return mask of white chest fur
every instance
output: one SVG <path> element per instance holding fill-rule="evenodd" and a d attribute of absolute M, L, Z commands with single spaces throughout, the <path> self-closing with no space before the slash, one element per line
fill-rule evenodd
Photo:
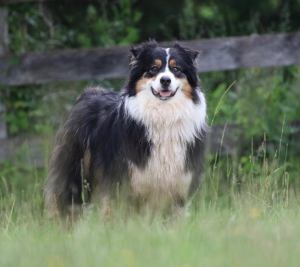
<path fill-rule="evenodd" d="M 163 101 L 153 96 L 151 92 L 145 90 L 133 97 L 128 97 L 125 101 L 125 107 L 129 115 L 146 126 L 148 137 L 152 144 L 151 153 L 146 165 L 143 169 L 131 164 L 131 185 L 135 194 L 159 202 L 176 198 L 186 198 L 192 178 L 192 174 L 186 171 L 185 167 L 186 157 L 186 148 L 188 143 L 192 142 L 205 126 L 206 108 L 205 100 L 203 95 L 199 90 L 200 104 L 195 104 L 184 96 L 182 92 L 178 92 L 173 98 L 167 101 Z"/>
<path fill-rule="evenodd" d="M 191 179 L 191 174 L 185 171 L 186 144 L 177 141 L 180 141 L 170 133 L 170 129 L 162 129 L 157 135 L 152 136 L 152 144 L 151 154 L 146 166 L 142 170 L 134 165 L 131 165 L 131 185 L 135 194 L 148 199 L 161 201 L 162 199 L 175 199 L 179 197 L 184 198 L 187 194 Z"/>

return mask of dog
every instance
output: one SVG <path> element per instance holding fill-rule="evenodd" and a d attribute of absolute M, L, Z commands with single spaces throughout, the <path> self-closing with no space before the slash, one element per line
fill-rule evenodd
<path fill-rule="evenodd" d="M 160 47 L 154 40 L 131 48 L 130 71 L 128 81 L 120 93 L 97 88 L 89 88 L 78 98 L 65 123 L 56 136 L 56 143 L 49 164 L 49 172 L 45 186 L 45 203 L 49 214 L 63 216 L 69 213 L 72 206 L 83 204 L 83 190 L 87 191 L 85 202 L 98 202 L 105 207 L 116 194 L 117 189 L 126 188 L 129 199 L 140 206 L 146 206 L 152 209 L 170 209 L 183 207 L 188 199 L 199 187 L 202 170 L 206 129 L 206 99 L 200 88 L 195 63 L 198 52 L 184 47 L 177 43 L 169 48 Z"/>

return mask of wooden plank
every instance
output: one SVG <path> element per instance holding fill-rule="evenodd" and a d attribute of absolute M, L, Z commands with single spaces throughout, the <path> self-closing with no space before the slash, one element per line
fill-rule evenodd
<path fill-rule="evenodd" d="M 8 50 L 8 27 L 7 23 L 8 11 L 5 7 L 0 7 L 0 55 L 4 55 Z M 1 103 L 1 98 L 0 100 L 0 139 L 3 139 L 7 137 L 7 132 L 6 123 L 4 118 L 5 112 L 5 107 L 3 103 Z M 0 95 L 1 97 L 1 93 L 0 91 Z"/>
<path fill-rule="evenodd" d="M 0 58 L 0 83 L 8 85 L 37 84 L 54 81 L 66 81 L 114 78 L 125 78 L 128 72 L 128 47 L 114 47 L 112 48 L 102 48 L 56 51 L 44 53 L 29 53 L 19 56 L 8 56 Z M 261 67 L 282 66 L 300 64 L 300 32 L 295 33 L 267 35 L 254 35 L 246 37 L 241 37 L 219 38 L 202 40 L 179 42 L 188 47 L 199 50 L 201 53 L 197 60 L 197 68 L 199 72 L 230 70 L 247 67 Z"/>
<path fill-rule="evenodd" d="M 239 37 L 219 38 L 195 41 L 179 42 L 183 45 L 200 51 L 200 55 L 197 62 L 199 72 L 226 70 L 230 70 L 251 67 L 270 67 L 294 65 L 300 64 L 300 32 L 294 33 L 271 34 L 263 35 L 253 35 L 245 37 Z"/>
<path fill-rule="evenodd" d="M 0 58 L 0 83 L 10 85 L 32 84 L 36 84 L 54 81 L 62 81 L 99 79 L 123 77 L 127 74 L 129 57 L 128 54 L 128 48 L 124 47 L 118 47 L 116 48 L 102 49 L 104 48 L 94 49 L 66 50 L 46 53 L 32 53 L 17 57 L 8 57 Z"/>

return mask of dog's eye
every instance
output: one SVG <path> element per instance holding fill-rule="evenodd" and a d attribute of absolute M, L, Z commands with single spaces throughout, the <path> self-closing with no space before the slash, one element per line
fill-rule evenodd
<path fill-rule="evenodd" d="M 179 67 L 173 67 L 172 69 L 176 74 L 176 72 L 180 72 L 181 71 Z"/>
<path fill-rule="evenodd" d="M 149 71 L 152 73 L 156 73 L 160 70 L 159 69 L 158 67 L 154 65 L 154 66 L 151 67 Z"/>

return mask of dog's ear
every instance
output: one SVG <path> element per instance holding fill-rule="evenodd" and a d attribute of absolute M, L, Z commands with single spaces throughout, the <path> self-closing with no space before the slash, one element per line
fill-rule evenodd
<path fill-rule="evenodd" d="M 130 49 L 131 54 L 130 59 L 129 65 L 132 66 L 136 65 L 137 61 L 137 59 L 143 49 L 142 45 L 137 45 L 139 46 L 132 46 Z"/>
<path fill-rule="evenodd" d="M 149 41 L 136 46 L 132 46 L 130 50 L 131 54 L 130 61 L 130 66 L 135 65 L 139 57 L 142 53 L 144 51 L 147 49 L 152 49 L 158 46 L 157 42 L 154 40 L 149 40 Z"/>
<path fill-rule="evenodd" d="M 185 52 L 185 53 L 189 55 L 189 56 L 192 60 L 194 63 L 196 59 L 200 53 L 200 51 L 194 50 L 186 47 L 182 47 L 179 43 L 175 43 L 174 46 L 176 48 L 180 50 Z"/>
<path fill-rule="evenodd" d="M 193 61 L 195 61 L 200 53 L 199 51 L 187 48 L 184 48 L 185 52 L 187 52 L 189 54 Z"/>
<path fill-rule="evenodd" d="M 131 56 L 136 59 L 140 54 L 143 49 L 143 45 L 136 45 L 138 46 L 133 46 L 130 48 Z"/>
<path fill-rule="evenodd" d="M 137 59 L 142 50 L 142 46 L 140 45 L 138 46 L 132 46 L 130 49 L 130 53 L 131 51 L 129 62 L 129 66 L 132 67 L 137 64 Z"/>

